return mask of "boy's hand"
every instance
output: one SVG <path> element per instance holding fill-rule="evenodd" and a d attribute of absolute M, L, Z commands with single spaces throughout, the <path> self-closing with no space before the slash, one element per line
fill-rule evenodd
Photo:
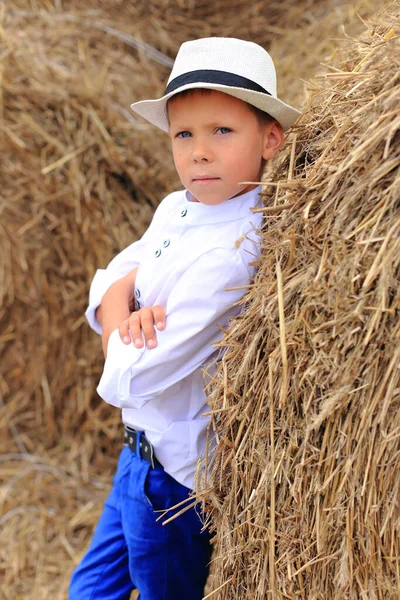
<path fill-rule="evenodd" d="M 164 307 L 160 305 L 150 307 L 144 307 L 139 310 L 132 313 L 129 318 L 123 321 L 119 327 L 119 332 L 121 339 L 125 344 L 129 344 L 132 340 L 136 348 L 141 348 L 143 345 L 142 332 L 143 332 L 148 349 L 156 348 L 157 343 L 155 329 L 160 330 L 164 330 L 166 323 L 166 312 Z"/>

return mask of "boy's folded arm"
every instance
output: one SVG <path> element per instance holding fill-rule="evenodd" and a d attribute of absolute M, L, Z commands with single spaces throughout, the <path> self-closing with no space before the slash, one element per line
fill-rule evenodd
<path fill-rule="evenodd" d="M 114 282 L 107 290 L 103 296 L 100 307 L 96 312 L 97 318 L 101 324 L 102 330 L 102 343 L 104 356 L 107 357 L 107 348 L 108 342 L 111 332 L 130 316 L 130 309 L 133 298 L 137 267 L 127 273 L 124 277 Z"/>
<path fill-rule="evenodd" d="M 222 335 L 216 324 L 226 328 L 230 317 L 238 313 L 241 308 L 232 305 L 240 300 L 244 294 L 249 280 L 249 273 L 239 254 L 225 249 L 214 249 L 201 257 L 183 274 L 171 292 L 167 304 L 167 319 L 165 329 L 157 333 L 158 344 L 156 348 L 149 350 L 144 347 L 137 350 L 131 343 L 128 347 L 120 339 L 118 330 L 113 331 L 109 339 L 108 352 L 103 374 L 98 387 L 99 395 L 109 403 L 124 408 L 139 408 L 200 367 L 215 351 L 212 344 L 220 339 Z"/>
<path fill-rule="evenodd" d="M 110 287 L 114 283 L 126 275 L 129 271 L 139 267 L 142 247 L 141 240 L 133 244 L 124 250 L 111 261 L 106 269 L 98 269 L 96 272 L 91 284 L 89 294 L 89 303 L 85 315 L 91 328 L 101 335 L 102 333 L 102 325 L 97 318 L 96 311 L 101 304 L 102 299 L 105 293 Z"/>
<path fill-rule="evenodd" d="M 85 315 L 91 328 L 101 335 L 102 331 L 101 324 L 96 317 L 96 310 L 100 306 L 102 298 L 109 287 L 116 281 L 124 276 L 131 270 L 140 266 L 144 249 L 147 241 L 150 237 L 154 228 L 162 219 L 165 212 L 167 212 L 172 195 L 170 195 L 158 206 L 153 216 L 151 224 L 140 240 L 133 243 L 118 254 L 109 264 L 106 269 L 98 269 L 96 272 L 91 284 L 89 294 L 89 303 Z"/>

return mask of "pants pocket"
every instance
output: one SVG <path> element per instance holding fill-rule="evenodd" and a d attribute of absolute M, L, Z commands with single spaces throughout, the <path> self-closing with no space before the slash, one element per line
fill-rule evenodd
<path fill-rule="evenodd" d="M 191 490 L 182 485 L 161 469 L 150 469 L 147 474 L 144 484 L 144 488 L 143 492 L 147 502 L 153 511 L 159 512 L 161 523 L 179 512 L 185 508 L 192 505 L 194 500 L 191 496 Z M 189 531 L 193 534 L 200 534 L 202 527 L 202 522 L 200 516 L 200 505 L 190 508 L 170 522 L 170 526 L 175 527 L 182 528 Z M 167 511 L 163 516 L 162 511 Z M 177 508 L 169 510 L 176 506 Z"/>

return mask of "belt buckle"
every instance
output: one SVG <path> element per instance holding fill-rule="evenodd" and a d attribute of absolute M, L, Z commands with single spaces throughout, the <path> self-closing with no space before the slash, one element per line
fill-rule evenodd
<path fill-rule="evenodd" d="M 154 470 L 156 466 L 155 462 L 154 449 L 152 445 L 148 439 L 142 433 L 139 446 L 139 456 L 143 459 L 150 463 Z M 125 427 L 124 436 L 124 444 L 129 446 L 130 449 L 136 454 L 136 447 L 134 443 L 136 439 L 138 432 L 127 427 Z"/>

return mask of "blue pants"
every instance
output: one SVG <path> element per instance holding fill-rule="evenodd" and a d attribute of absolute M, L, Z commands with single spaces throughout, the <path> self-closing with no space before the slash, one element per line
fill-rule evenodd
<path fill-rule="evenodd" d="M 161 522 L 174 513 L 168 513 L 159 521 L 155 521 L 161 514 L 153 511 L 161 510 L 174 506 L 189 496 L 189 490 L 170 477 L 161 467 L 153 468 L 126 446 L 120 456 L 112 490 L 106 502 L 89 548 L 81 563 L 73 573 L 69 593 L 69 600 L 129 600 L 131 591 L 136 588 L 140 593 L 140 600 L 202 600 L 210 556 L 210 537 L 207 531 L 201 533 L 202 524 L 194 507 L 165 526 Z"/>

